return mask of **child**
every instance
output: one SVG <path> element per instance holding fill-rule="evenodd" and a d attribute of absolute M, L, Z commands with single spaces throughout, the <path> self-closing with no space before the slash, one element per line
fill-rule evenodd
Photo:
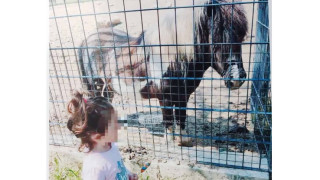
<path fill-rule="evenodd" d="M 120 154 L 118 148 L 115 143 L 117 140 L 117 130 L 120 128 L 117 121 L 117 113 L 105 97 L 95 97 L 87 99 L 87 100 L 83 98 L 84 93 L 77 91 L 73 91 L 73 97 L 67 107 L 68 111 L 71 115 L 67 124 L 68 129 L 74 133 L 76 137 L 81 139 L 81 144 L 79 148 L 80 152 L 87 149 L 88 154 L 83 161 L 82 178 L 85 180 L 138 180 L 137 174 L 132 174 L 124 165 Z"/>

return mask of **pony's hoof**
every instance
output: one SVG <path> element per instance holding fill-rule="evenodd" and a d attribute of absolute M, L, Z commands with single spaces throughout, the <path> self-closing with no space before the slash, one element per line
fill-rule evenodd
<path fill-rule="evenodd" d="M 169 130 L 167 132 L 171 134 L 172 133 L 174 133 L 174 130 L 172 126 L 169 126 L 167 129 Z M 172 135 L 170 139 L 174 141 L 175 139 L 174 135 L 173 137 Z"/>
<path fill-rule="evenodd" d="M 188 147 L 193 147 L 193 143 L 191 142 L 182 142 L 177 144 L 179 145 L 177 146 Z"/>
<path fill-rule="evenodd" d="M 189 137 L 185 137 L 187 134 L 188 136 L 188 134 L 185 129 L 181 129 L 181 128 L 178 124 L 175 129 L 172 130 L 177 134 L 178 134 L 180 135 L 176 136 L 175 137 L 178 143 L 178 146 L 192 147 L 193 145 L 192 139 Z M 168 129 L 170 129 L 169 127 Z"/>
<path fill-rule="evenodd" d="M 191 139 L 192 138 L 186 137 L 178 137 L 178 146 L 189 147 L 193 147 L 193 143 Z"/>

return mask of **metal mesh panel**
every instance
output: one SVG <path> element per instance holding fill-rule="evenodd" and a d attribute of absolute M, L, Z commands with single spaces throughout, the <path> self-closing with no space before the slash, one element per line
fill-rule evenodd
<path fill-rule="evenodd" d="M 198 4 L 199 0 L 181 1 L 170 0 L 166 1 L 129 0 L 85 1 L 58 0 L 50 3 L 49 88 L 49 124 L 50 134 L 49 143 L 53 145 L 66 146 L 76 146 L 79 140 L 72 135 L 66 127 L 68 116 L 66 109 L 66 104 L 70 98 L 71 89 L 87 88 L 96 95 L 108 96 L 119 113 L 119 121 L 126 121 L 124 134 L 128 145 L 146 148 L 150 153 L 159 158 L 175 158 L 182 159 L 212 166 L 219 166 L 271 172 L 271 107 L 269 42 L 268 1 L 211 1 Z M 244 41 L 237 42 L 231 37 L 219 36 L 223 41 L 216 41 L 214 31 L 201 41 L 198 32 L 202 30 L 196 21 L 198 10 L 206 8 L 207 15 L 211 13 L 216 15 L 219 11 L 213 7 L 222 7 L 221 12 L 230 11 L 230 17 L 227 26 L 233 28 L 237 28 L 235 12 L 235 8 L 241 5 L 244 9 L 248 23 L 248 29 Z M 231 78 L 220 75 L 213 67 L 216 62 L 217 51 L 210 51 L 215 48 L 220 49 L 232 44 L 229 52 L 218 54 L 222 56 L 232 57 L 235 52 L 232 48 L 241 45 L 242 64 L 247 76 L 230 79 L 243 80 L 242 86 L 234 90 L 226 87 L 226 82 Z M 192 138 L 192 147 L 179 146 L 172 139 L 180 136 L 180 132 L 169 132 L 163 123 L 165 110 L 173 112 L 174 126 L 185 115 L 185 129 L 187 133 L 182 136 Z M 141 98 L 139 91 L 152 82 L 166 82 L 171 85 L 159 96 L 167 96 L 171 103 L 167 104 L 162 102 L 157 98 Z M 192 33 L 193 41 L 188 43 L 184 41 L 186 30 L 180 21 L 192 21 Z M 170 74 L 166 69 L 176 62 L 184 62 L 189 58 L 204 60 L 191 63 L 178 63 L 180 70 Z M 96 33 L 114 19 L 119 19 L 121 23 L 109 28 L 108 33 Z M 215 16 L 207 21 L 203 28 L 209 31 L 217 26 L 215 22 L 219 16 Z M 145 68 L 146 74 L 134 74 L 136 59 L 140 60 L 137 66 Z M 101 72 L 91 63 L 100 58 L 102 59 Z M 230 68 L 240 63 L 231 58 L 226 62 Z M 112 81 L 112 89 L 104 88 L 104 82 Z M 171 28 L 170 34 L 160 30 L 165 25 Z M 172 18 L 167 19 L 167 23 L 161 23 L 167 14 L 172 14 Z M 97 42 L 92 41 L 92 34 L 97 34 Z M 158 40 L 154 43 L 147 42 L 151 37 Z M 160 61 L 151 61 L 150 58 L 159 57 Z M 182 17 L 183 12 L 193 12 L 188 15 Z M 173 42 L 168 44 L 163 37 Z M 158 48 L 158 52 L 147 50 Z M 175 57 L 173 61 L 166 57 Z M 191 93 L 187 93 L 190 89 L 195 89 Z M 148 89 L 149 97 L 152 89 Z M 224 41 L 229 37 L 231 41 Z M 82 58 L 78 55 L 82 51 Z M 118 60 L 111 60 L 114 56 Z M 184 96 L 189 96 L 186 101 Z M 126 56 L 130 52 L 130 57 Z"/>

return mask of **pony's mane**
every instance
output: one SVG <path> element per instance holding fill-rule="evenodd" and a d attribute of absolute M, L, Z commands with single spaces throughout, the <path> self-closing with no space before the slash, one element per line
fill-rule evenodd
<path fill-rule="evenodd" d="M 209 7 L 197 7 L 193 8 L 186 8 L 176 9 L 176 17 L 174 10 L 170 10 L 162 17 L 160 13 L 160 28 L 156 25 L 146 31 L 144 37 L 144 42 L 141 42 L 141 45 L 157 45 L 161 43 L 162 47 L 160 52 L 160 46 L 156 46 L 144 48 L 147 54 L 149 54 L 155 58 L 159 58 L 156 56 L 162 56 L 161 58 L 163 62 L 172 62 L 177 58 L 181 60 L 185 60 L 189 61 L 193 59 L 194 55 L 194 44 L 196 39 L 196 43 L 200 43 L 199 31 L 209 27 L 203 27 L 203 25 L 209 22 L 201 22 L 208 19 L 209 12 L 205 8 L 209 9 Z M 220 13 L 220 17 L 215 17 L 214 21 L 215 25 L 221 23 L 226 31 L 230 31 L 232 21 L 233 30 L 232 33 L 235 37 L 235 41 L 239 42 L 243 41 L 247 31 L 247 22 L 243 8 L 239 5 L 233 5 L 233 17 L 232 14 L 232 5 L 225 5 L 219 6 L 210 6 L 216 9 L 213 13 Z M 208 4 L 226 3 L 228 1 L 222 0 L 194 0 L 194 6 Z M 176 6 L 184 6 L 193 5 L 193 0 L 188 1 L 177 1 Z M 223 39 L 217 41 L 223 43 Z M 160 42 L 159 39 L 159 32 L 160 34 Z M 170 45 L 168 46 L 162 46 L 164 45 Z M 195 31 L 198 31 L 196 34 Z M 178 46 L 174 45 L 178 44 Z"/>
<path fill-rule="evenodd" d="M 238 42 L 242 42 L 247 33 L 248 24 L 244 9 L 242 8 L 244 7 L 238 4 L 234 4 L 236 5 L 221 6 L 221 13 L 223 18 L 224 28 L 225 26 L 227 31 L 231 31 L 231 23 L 232 25 L 232 36 L 234 36 L 234 41 Z M 228 2 L 226 1 L 221 1 L 224 2 Z"/>

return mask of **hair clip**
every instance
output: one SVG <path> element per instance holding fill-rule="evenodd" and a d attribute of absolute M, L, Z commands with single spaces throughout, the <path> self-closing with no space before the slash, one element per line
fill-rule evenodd
<path fill-rule="evenodd" d="M 151 164 L 147 162 L 147 163 L 144 164 L 144 166 L 142 166 L 141 171 L 142 174 L 150 165 Z"/>
<path fill-rule="evenodd" d="M 83 100 L 86 104 L 87 102 L 87 101 L 84 97 Z"/>

